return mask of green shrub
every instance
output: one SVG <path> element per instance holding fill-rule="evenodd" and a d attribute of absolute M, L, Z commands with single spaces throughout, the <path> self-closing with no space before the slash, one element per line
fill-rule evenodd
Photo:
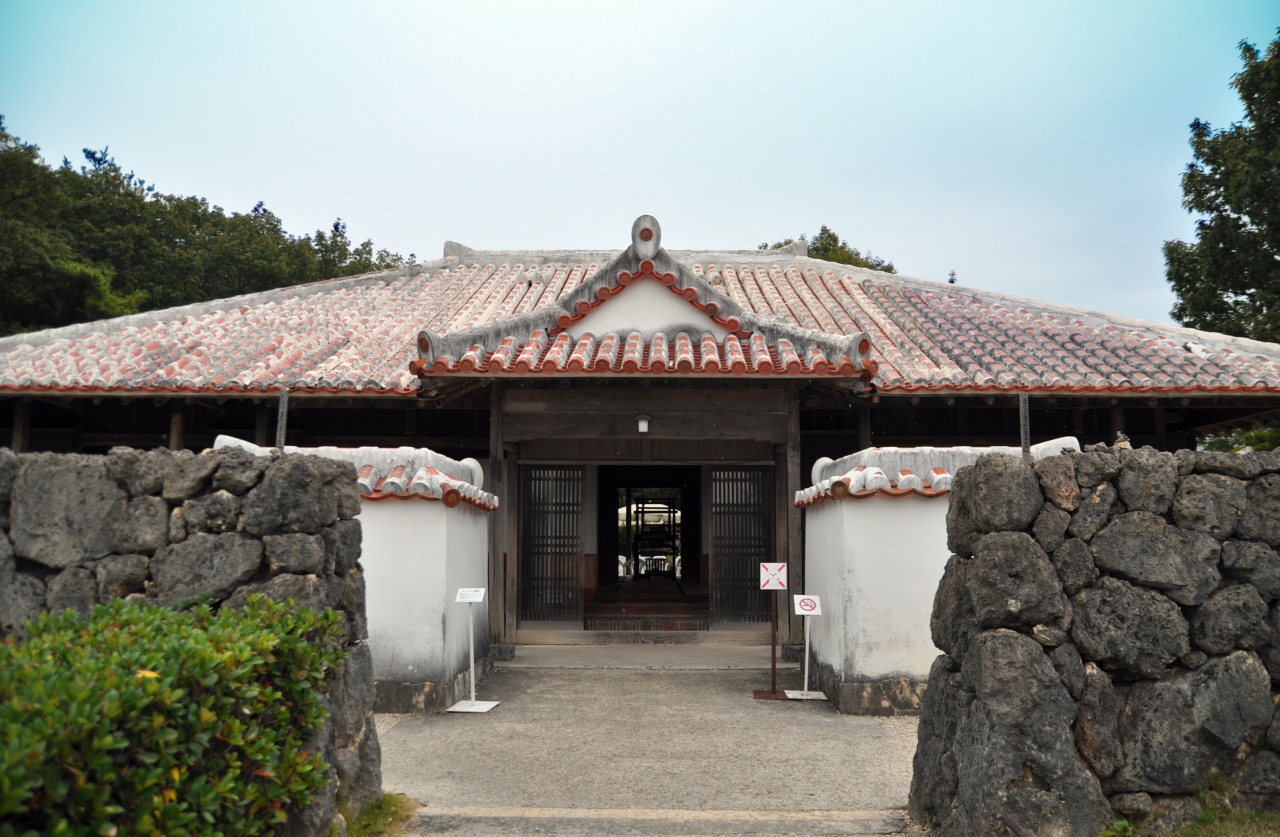
<path fill-rule="evenodd" d="M 0 644 L 0 835 L 245 835 L 269 834 L 325 785 L 325 765 L 318 754 L 302 752 L 309 733 L 324 722 L 323 694 L 328 676 L 344 659 L 340 618 L 336 612 L 291 608 L 254 595 L 242 611 L 214 611 L 205 604 L 186 611 L 113 602 L 83 620 L 71 612 L 39 618 L 28 642 Z"/>

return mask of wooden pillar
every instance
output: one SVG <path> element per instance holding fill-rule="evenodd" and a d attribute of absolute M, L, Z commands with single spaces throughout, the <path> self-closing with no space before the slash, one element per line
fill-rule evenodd
<path fill-rule="evenodd" d="M 792 613 L 790 590 L 805 592 L 804 582 L 805 576 L 802 518 L 802 510 L 794 505 L 794 497 L 801 488 L 801 445 L 799 411 L 799 385 L 795 382 L 789 382 L 786 393 L 788 411 L 785 502 L 787 529 L 787 556 L 789 572 L 788 585 L 790 589 L 779 605 L 788 616 L 788 642 L 802 642 L 803 634 L 803 618 Z"/>
<path fill-rule="evenodd" d="M 1111 409 L 1111 442 L 1114 443 L 1119 435 L 1124 432 L 1124 408 L 1121 406 L 1113 406 Z"/>
<path fill-rule="evenodd" d="M 489 514 L 488 529 L 489 555 L 489 616 L 490 638 L 491 643 L 503 644 L 512 641 L 506 636 L 504 558 L 506 553 L 504 541 L 505 531 L 505 517 L 508 512 L 509 499 L 504 491 L 503 466 L 501 384 L 495 381 L 490 387 L 489 485 L 485 489 L 499 498 L 499 508 Z"/>
<path fill-rule="evenodd" d="M 504 591 L 504 634 L 514 642 L 518 625 L 519 568 L 520 560 L 519 525 L 521 517 L 522 488 L 519 466 L 519 449 L 517 445 L 504 441 L 503 450 L 504 455 L 507 509 L 504 519 L 506 532 L 504 543 L 503 563 L 505 568 Z"/>
<path fill-rule="evenodd" d="M 185 405 L 180 401 L 174 400 L 170 404 L 169 449 L 173 451 L 183 450 L 185 446 L 185 420 L 186 416 Z"/>
<path fill-rule="evenodd" d="M 275 446 L 281 449 L 285 446 L 288 420 L 288 400 L 289 392 L 287 387 L 280 389 L 277 410 L 276 439 Z"/>
<path fill-rule="evenodd" d="M 859 436 L 859 450 L 867 449 L 871 447 L 871 418 L 869 406 L 862 406 L 858 408 Z"/>
<path fill-rule="evenodd" d="M 15 404 L 14 418 L 12 431 L 11 450 L 16 453 L 21 453 L 27 451 L 29 446 L 31 404 L 27 398 L 19 398 Z"/>
<path fill-rule="evenodd" d="M 1020 443 L 1024 460 L 1030 463 L 1031 459 L 1030 447 L 1031 441 L 1029 399 L 1027 393 L 1019 392 L 1019 405 Z"/>
<path fill-rule="evenodd" d="M 1078 438 L 1084 434 L 1084 409 L 1074 409 L 1072 412 L 1073 430 L 1073 434 Z"/>
<path fill-rule="evenodd" d="M 774 544 L 772 561 L 788 563 L 788 587 L 800 589 L 790 557 L 790 531 L 788 506 L 788 445 L 784 443 L 774 444 L 774 469 L 773 474 L 774 498 Z M 789 623 L 783 601 L 779 599 L 778 606 L 781 617 L 778 626 L 778 642 L 786 645 L 789 641 Z M 767 594 L 776 597 L 780 595 L 776 590 Z"/>
<path fill-rule="evenodd" d="M 265 447 L 269 445 L 269 424 L 270 420 L 269 413 L 267 406 L 259 403 L 255 405 L 255 426 L 254 443 L 260 447 Z"/>

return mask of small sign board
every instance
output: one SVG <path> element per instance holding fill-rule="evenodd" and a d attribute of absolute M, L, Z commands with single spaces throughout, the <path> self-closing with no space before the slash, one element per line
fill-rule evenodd
<path fill-rule="evenodd" d="M 458 603 L 476 603 L 483 602 L 486 588 L 459 588 L 455 602 Z"/>
<path fill-rule="evenodd" d="M 760 563 L 760 590 L 787 590 L 787 563 Z"/>
<path fill-rule="evenodd" d="M 795 612 L 798 615 L 807 616 L 822 615 L 820 597 L 815 595 L 794 595 L 793 597 Z"/>

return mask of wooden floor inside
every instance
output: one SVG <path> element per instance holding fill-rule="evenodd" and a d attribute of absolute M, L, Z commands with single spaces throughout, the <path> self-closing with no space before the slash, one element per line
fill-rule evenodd
<path fill-rule="evenodd" d="M 697 582 L 685 583 L 663 580 L 624 581 L 614 586 L 599 590 L 584 606 L 584 628 L 589 631 L 706 631 L 710 629 L 709 598 Z"/>

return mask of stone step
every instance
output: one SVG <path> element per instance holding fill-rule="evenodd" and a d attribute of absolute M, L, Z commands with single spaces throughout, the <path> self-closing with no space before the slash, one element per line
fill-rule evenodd
<path fill-rule="evenodd" d="M 587 837 L 684 837 L 744 835 L 796 836 L 839 835 L 903 835 L 920 829 L 911 825 L 902 809 L 815 811 L 549 808 L 488 806 L 447 806 L 425 805 L 417 811 L 414 833 L 470 835 L 563 835 Z"/>

